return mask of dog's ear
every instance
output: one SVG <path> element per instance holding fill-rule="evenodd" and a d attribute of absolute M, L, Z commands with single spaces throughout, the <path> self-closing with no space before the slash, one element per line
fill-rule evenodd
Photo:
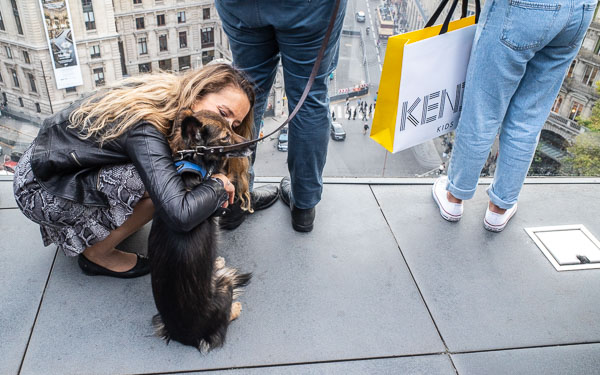
<path fill-rule="evenodd" d="M 203 123 L 194 114 L 191 110 L 182 110 L 177 118 L 175 125 L 179 127 L 183 141 L 187 144 L 193 143 L 196 144 L 200 143 L 206 136 L 206 130 Z"/>

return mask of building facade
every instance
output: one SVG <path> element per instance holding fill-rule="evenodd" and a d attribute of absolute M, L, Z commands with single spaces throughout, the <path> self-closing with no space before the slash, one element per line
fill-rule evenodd
<path fill-rule="evenodd" d="M 60 15 L 42 15 L 40 1 L 2 0 L 0 4 L 0 106 L 1 110 L 18 117 L 39 123 L 50 114 L 58 111 L 78 99 L 124 77 L 157 70 L 179 71 L 199 67 L 215 58 L 230 59 L 228 42 L 222 31 L 213 0 L 190 1 L 186 0 L 68 0 L 71 24 Z M 48 42 L 44 28 L 45 21 L 51 34 L 53 25 L 70 26 L 83 81 L 83 85 L 58 89 Z M 66 0 L 41 0 L 58 8 Z"/>

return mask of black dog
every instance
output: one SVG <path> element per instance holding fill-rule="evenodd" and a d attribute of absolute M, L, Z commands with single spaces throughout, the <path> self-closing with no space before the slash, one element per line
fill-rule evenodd
<path fill-rule="evenodd" d="M 152 288 L 156 306 L 159 313 L 153 317 L 153 324 L 157 334 L 168 342 L 174 340 L 197 348 L 204 353 L 212 349 L 223 345 L 229 323 L 238 317 L 241 311 L 241 304 L 233 301 L 252 278 L 250 273 L 241 274 L 235 269 L 225 267 L 225 259 L 216 257 L 218 231 L 215 217 L 210 218 L 188 232 L 173 232 L 157 214 L 154 218 L 148 242 L 148 252 L 151 268 Z M 179 114 L 174 125 L 175 131 L 181 131 L 179 139 L 171 144 L 174 154 L 181 147 L 192 150 L 197 146 L 221 146 L 243 142 L 247 139 L 236 134 L 223 118 L 209 111 L 193 112 L 187 109 Z M 223 170 L 225 162 L 224 157 L 212 155 L 203 156 L 197 155 L 189 161 L 202 167 L 206 170 L 218 172 Z M 203 181 L 203 177 L 195 173 L 183 173 L 182 177 L 188 189 L 192 189 Z M 248 156 L 250 149 L 231 156 Z"/>

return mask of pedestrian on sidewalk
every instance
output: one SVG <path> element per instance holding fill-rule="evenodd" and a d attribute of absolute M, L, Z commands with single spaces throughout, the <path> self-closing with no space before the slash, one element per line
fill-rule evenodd
<path fill-rule="evenodd" d="M 238 135 L 248 138 L 252 132 L 254 95 L 253 87 L 242 73 L 227 64 L 213 64 L 197 70 L 189 70 L 183 75 L 164 73 L 132 77 L 106 92 L 99 93 L 89 100 L 82 99 L 47 119 L 33 142 L 22 155 L 16 168 L 13 187 L 16 202 L 26 217 L 39 224 L 44 245 L 54 244 L 68 256 L 78 256 L 78 265 L 89 275 L 103 275 L 121 278 L 139 277 L 150 271 L 148 258 L 118 250 L 116 246 L 157 215 L 168 225 L 181 231 L 189 231 L 210 217 L 218 207 L 227 207 L 237 198 L 245 209 L 251 209 L 248 194 L 248 160 L 244 158 L 227 159 L 226 174 L 236 176 L 231 182 L 224 173 L 215 173 L 192 190 L 188 190 L 174 164 L 172 151 L 181 139 L 173 128 L 187 119 L 190 132 L 197 131 L 193 120 L 178 117 L 184 107 L 196 112 L 202 110 L 222 115 Z"/>
<path fill-rule="evenodd" d="M 278 1 L 257 0 L 252 2 L 238 1 L 216 1 L 215 6 L 222 22 L 222 28 L 228 37 L 234 65 L 246 73 L 256 85 L 257 99 L 254 111 L 256 123 L 262 118 L 266 102 L 275 78 L 280 59 L 284 70 L 284 84 L 290 113 L 299 102 L 322 44 L 336 1 L 318 0 L 299 2 L 292 7 Z M 312 231 L 315 217 L 316 205 L 320 202 L 323 189 L 322 175 L 325 164 L 330 130 L 330 117 L 328 88 L 329 76 L 336 68 L 339 54 L 339 43 L 347 0 L 341 0 L 329 41 L 327 45 L 315 80 L 303 106 L 289 124 L 289 133 L 287 161 L 290 177 L 285 177 L 280 184 L 280 198 L 290 207 L 292 226 L 296 231 Z"/>
<path fill-rule="evenodd" d="M 357 113 L 357 109 L 355 107 L 353 113 L 353 118 L 351 119 L 355 120 L 356 118 Z"/>
<path fill-rule="evenodd" d="M 463 201 L 472 198 L 475 193 L 479 177 L 498 132 L 500 130 L 499 153 L 493 184 L 487 189 L 489 200 L 483 222 L 485 229 L 495 232 L 501 232 L 517 210 L 517 201 L 534 154 L 542 128 L 560 88 L 566 72 L 576 55 L 594 15 L 596 4 L 585 0 L 556 0 L 551 3 L 536 4 L 518 7 L 509 2 L 485 1 L 479 21 L 467 71 L 461 116 L 457 127 L 451 159 L 448 169 L 448 176 L 438 179 L 433 186 L 433 196 L 440 209 L 441 216 L 448 221 L 459 221 L 463 212 Z"/>
<path fill-rule="evenodd" d="M 332 110 L 331 115 L 332 121 L 336 121 L 336 117 L 335 112 L 336 111 Z"/>
<path fill-rule="evenodd" d="M 369 128 L 369 126 L 367 122 L 365 122 L 363 128 L 363 134 L 364 136 L 367 132 Z"/>

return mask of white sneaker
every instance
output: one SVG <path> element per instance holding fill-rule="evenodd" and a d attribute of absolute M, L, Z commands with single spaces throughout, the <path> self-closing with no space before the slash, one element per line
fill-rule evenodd
<path fill-rule="evenodd" d="M 460 220 L 462 216 L 463 212 L 463 204 L 450 202 L 447 197 L 447 192 L 446 188 L 448 181 L 447 176 L 442 176 L 437 179 L 434 183 L 432 189 L 432 195 L 440 210 L 440 213 L 443 218 L 448 221 L 455 222 Z"/>
<path fill-rule="evenodd" d="M 500 214 L 493 212 L 489 209 L 489 204 L 486 210 L 484 221 L 484 228 L 489 231 L 496 232 L 500 232 L 504 229 L 511 218 L 513 217 L 517 210 L 517 203 L 511 208 L 506 210 L 504 214 Z"/>

